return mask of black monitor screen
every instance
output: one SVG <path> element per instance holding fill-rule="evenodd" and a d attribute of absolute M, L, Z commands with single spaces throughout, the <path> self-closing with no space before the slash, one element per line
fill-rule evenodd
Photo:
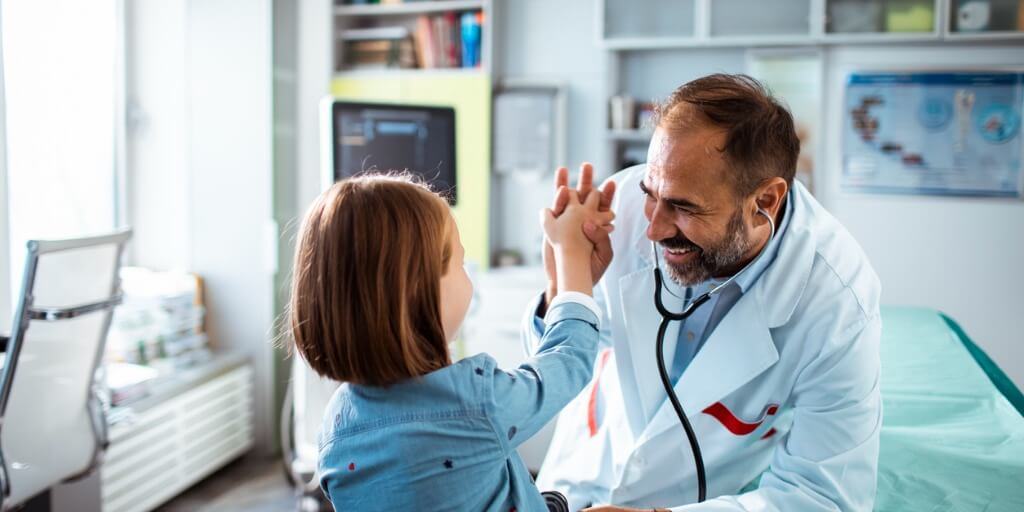
<path fill-rule="evenodd" d="M 452 205 L 456 202 L 455 122 L 453 108 L 357 103 L 335 101 L 332 106 L 334 169 L 334 181 L 359 174 L 394 171 L 407 171 L 421 177 L 436 191 L 444 194 Z"/>

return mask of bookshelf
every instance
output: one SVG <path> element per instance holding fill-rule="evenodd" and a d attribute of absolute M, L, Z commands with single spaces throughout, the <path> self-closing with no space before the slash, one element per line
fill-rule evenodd
<path fill-rule="evenodd" d="M 333 72 L 336 77 L 392 76 L 490 74 L 492 55 L 492 0 L 407 0 L 400 3 L 376 4 L 352 4 L 336 2 L 333 8 Z M 478 36 L 474 37 L 463 29 L 463 24 L 479 24 Z M 463 65 L 466 59 L 473 60 L 474 55 L 478 64 L 474 66 Z"/>
<path fill-rule="evenodd" d="M 435 13 L 449 11 L 482 10 L 484 6 L 484 0 L 444 0 L 422 1 L 393 4 L 344 4 L 335 6 L 334 11 L 335 16 L 390 16 Z"/>

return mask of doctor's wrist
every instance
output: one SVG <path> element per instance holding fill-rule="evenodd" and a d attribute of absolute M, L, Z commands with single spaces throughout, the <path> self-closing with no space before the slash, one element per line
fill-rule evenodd
<path fill-rule="evenodd" d="M 557 286 L 553 282 L 548 284 L 547 288 L 542 295 L 535 312 L 537 317 L 543 319 L 552 301 L 557 295 Z"/>

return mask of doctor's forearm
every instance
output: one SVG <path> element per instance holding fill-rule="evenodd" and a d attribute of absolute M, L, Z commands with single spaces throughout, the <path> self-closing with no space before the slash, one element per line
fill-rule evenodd
<path fill-rule="evenodd" d="M 536 315 L 541 318 L 543 318 L 547 311 L 548 306 L 557 294 L 557 286 L 555 281 L 549 281 L 547 288 L 543 294 L 539 304 L 536 310 Z"/>

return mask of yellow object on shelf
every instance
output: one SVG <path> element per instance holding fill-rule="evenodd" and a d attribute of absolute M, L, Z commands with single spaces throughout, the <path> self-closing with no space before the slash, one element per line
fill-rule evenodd
<path fill-rule="evenodd" d="M 886 14 L 886 32 L 931 32 L 934 28 L 934 12 L 932 2 L 890 2 Z"/>
<path fill-rule="evenodd" d="M 491 86 L 489 77 L 483 73 L 425 73 L 421 71 L 391 75 L 387 74 L 334 78 L 330 92 L 338 99 L 376 102 L 447 106 L 454 107 L 456 118 L 456 151 L 458 202 L 453 209 L 453 215 L 458 224 L 467 262 L 475 262 L 481 270 L 486 270 L 489 264 L 489 227 L 491 108 Z"/>

